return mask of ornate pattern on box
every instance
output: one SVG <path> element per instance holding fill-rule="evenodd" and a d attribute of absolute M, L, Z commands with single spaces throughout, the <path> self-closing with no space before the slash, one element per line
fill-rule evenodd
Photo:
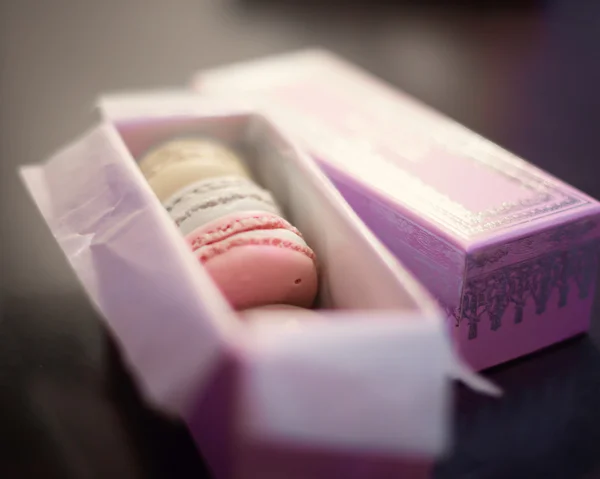
<path fill-rule="evenodd" d="M 494 270 L 490 273 L 470 277 L 462 294 L 461 307 L 449 304 L 438 298 L 439 304 L 449 318 L 453 318 L 457 327 L 463 318 L 469 323 L 468 339 L 476 339 L 479 325 L 484 314 L 489 316 L 491 329 L 496 330 L 501 327 L 504 314 L 510 304 L 515 305 L 514 323 L 522 323 L 524 306 L 529 299 L 535 301 L 537 315 L 545 311 L 551 293 L 556 289 L 560 290 L 559 307 L 565 307 L 570 289 L 576 285 L 580 299 L 588 297 L 598 269 L 600 248 L 600 238 L 592 240 L 568 250 L 560 248 L 576 240 L 584 240 L 599 227 L 596 219 L 587 218 L 577 222 L 523 238 L 476 256 L 466 256 L 467 269 L 471 272 L 484 266 L 492 266 L 509 255 L 532 254 L 551 247 L 550 252 Z M 457 267 L 464 259 L 463 253 L 453 245 L 443 240 L 380 202 L 359 193 L 360 198 L 367 204 L 371 217 L 378 217 L 393 225 L 401 235 L 395 238 L 418 253 L 430 256 L 439 267 L 438 272 L 452 266 Z M 424 269 L 420 269 L 421 280 L 426 280 L 430 286 L 443 279 L 439 274 L 434 277 L 423 278 Z M 340 190 L 350 189 L 357 193 L 351 186 L 344 183 Z"/>
<path fill-rule="evenodd" d="M 597 218 L 586 218 L 577 222 L 567 224 L 551 230 L 536 232 L 528 236 L 519 238 L 499 246 L 474 253 L 467 257 L 467 274 L 477 274 L 486 269 L 501 267 L 505 262 L 514 263 L 548 252 L 566 248 L 571 244 L 583 242 L 593 237 L 599 237 L 600 230 Z"/>
<path fill-rule="evenodd" d="M 438 304 L 439 306 L 446 315 L 446 319 L 452 319 L 456 328 L 460 325 L 460 307 L 454 307 L 437 298 Z"/>
<path fill-rule="evenodd" d="M 484 315 L 488 317 L 492 331 L 497 331 L 508 318 L 504 317 L 508 306 L 512 304 L 515 308 L 514 316 L 510 319 L 516 324 L 522 322 L 525 304 L 531 300 L 535 302 L 535 311 L 539 316 L 545 312 L 551 295 L 555 290 L 559 293 L 558 308 L 566 306 L 570 291 L 575 288 L 580 299 L 588 298 L 592 291 L 598 269 L 600 248 L 600 238 L 567 250 L 552 252 L 530 260 L 504 267 L 498 270 L 468 280 L 462 298 L 462 316 L 459 321 L 468 321 L 468 339 L 472 340 L 477 338 L 481 320 Z M 459 311 L 449 311 L 451 315 Z"/>

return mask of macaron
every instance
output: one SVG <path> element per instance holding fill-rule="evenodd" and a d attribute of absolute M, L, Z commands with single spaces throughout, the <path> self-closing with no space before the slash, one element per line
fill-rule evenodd
<path fill-rule="evenodd" d="M 179 190 L 195 182 L 205 179 L 226 176 L 234 176 L 249 177 L 249 173 L 242 160 L 228 147 L 215 141 L 207 139 L 176 139 L 163 144 L 145 155 L 139 162 L 139 167 L 156 195 L 163 202 Z"/>
<path fill-rule="evenodd" d="M 312 320 L 322 319 L 322 316 L 312 309 L 303 308 L 291 305 L 283 304 L 271 304 L 247 309 L 240 311 L 240 318 L 244 321 L 256 325 L 267 325 L 271 323 L 283 324 L 288 327 L 296 327 L 301 323 Z"/>
<path fill-rule="evenodd" d="M 302 307 L 310 307 L 315 300 L 318 284 L 316 259 L 314 253 L 304 240 L 300 232 L 288 222 L 276 214 L 262 211 L 234 213 L 217 219 L 197 228 L 186 236 L 187 241 L 199 262 L 203 264 L 232 306 L 239 310 L 273 304 L 285 304 Z"/>
<path fill-rule="evenodd" d="M 201 180 L 179 190 L 162 204 L 185 236 L 199 227 L 230 214 L 248 211 L 263 211 L 281 216 L 281 213 L 274 199 L 269 191 L 260 187 L 248 178 L 237 176 L 226 176 Z"/>
<path fill-rule="evenodd" d="M 252 308 L 242 311 L 243 314 L 248 313 L 248 314 L 256 312 L 282 312 L 303 313 L 311 310 L 297 306 L 292 305 L 288 304 L 269 304 L 265 305 Z"/>

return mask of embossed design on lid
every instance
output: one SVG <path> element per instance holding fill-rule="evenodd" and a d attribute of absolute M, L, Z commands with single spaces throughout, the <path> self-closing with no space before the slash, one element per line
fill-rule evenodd
<path fill-rule="evenodd" d="M 307 142 L 315 155 L 339 166 L 394 199 L 431 218 L 460 237 L 471 239 L 483 233 L 499 230 L 566 211 L 590 203 L 586 197 L 566 188 L 560 182 L 538 170 L 520 158 L 454 121 L 413 101 L 388 92 L 383 88 L 374 88 L 348 76 L 338 74 L 334 79 L 345 88 L 333 88 L 333 80 L 311 79 L 295 86 L 296 90 L 309 92 L 320 97 L 325 94 L 332 103 L 346 109 L 354 106 L 355 116 L 337 111 L 335 117 L 315 101 L 303 101 L 293 95 L 288 87 L 269 93 L 283 102 L 269 104 L 269 108 L 295 129 L 297 134 Z M 431 185 L 425 176 L 409 171 L 409 165 L 417 163 L 433 150 L 471 162 L 474 170 L 483 168 L 524 190 L 523 194 L 483 210 L 475 210 Z M 371 118 L 378 125 L 394 125 L 398 133 L 382 145 L 381 138 L 370 138 L 367 134 L 355 135 L 356 116 Z M 391 141 L 399 142 L 398 135 L 401 140 L 395 155 L 389 155 Z M 477 180 L 466 178 L 465 182 Z"/>
<path fill-rule="evenodd" d="M 577 288 L 579 299 L 589 298 L 599 262 L 600 252 L 600 238 L 587 243 L 565 251 L 556 251 L 530 260 L 504 267 L 468 280 L 462 297 L 462 318 L 454 317 L 459 321 L 468 321 L 468 339 L 472 340 L 477 338 L 482 317 L 487 314 L 490 328 L 495 331 L 501 328 L 503 321 L 510 320 L 504 316 L 508 307 L 511 303 L 515 308 L 512 320 L 515 324 L 522 322 L 525 304 L 529 301 L 535 301 L 535 314 L 540 315 L 545 312 L 552 293 L 557 290 L 559 294 L 557 307 L 561 308 L 567 305 L 569 294 L 573 287 Z M 448 313 L 455 315 L 458 311 Z"/>

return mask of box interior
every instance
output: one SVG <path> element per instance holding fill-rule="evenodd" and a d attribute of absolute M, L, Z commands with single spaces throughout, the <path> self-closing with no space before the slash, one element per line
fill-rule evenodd
<path fill-rule="evenodd" d="M 278 133 L 267 120 L 259 115 L 244 115 L 204 117 L 167 117 L 118 120 L 114 125 L 134 160 L 138 160 L 149 150 L 171 139 L 181 137 L 210 137 L 221 141 L 234 148 L 246 162 L 255 180 L 273 193 L 288 220 L 300 230 L 318 258 L 320 282 L 317 309 L 347 309 L 352 310 L 385 309 L 415 311 L 420 309 L 414 294 L 419 289 L 391 256 L 366 229 L 316 166 Z M 183 241 L 175 247 L 186 247 Z"/>

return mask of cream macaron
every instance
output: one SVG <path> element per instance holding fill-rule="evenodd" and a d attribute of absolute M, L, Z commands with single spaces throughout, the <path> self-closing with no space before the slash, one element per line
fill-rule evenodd
<path fill-rule="evenodd" d="M 249 178 L 249 173 L 243 162 L 232 149 L 216 141 L 205 139 L 184 138 L 172 140 L 161 145 L 147 153 L 139 162 L 139 166 L 152 189 L 159 199 L 164 202 L 181 189 L 201 180 L 225 176 L 235 176 Z"/>

